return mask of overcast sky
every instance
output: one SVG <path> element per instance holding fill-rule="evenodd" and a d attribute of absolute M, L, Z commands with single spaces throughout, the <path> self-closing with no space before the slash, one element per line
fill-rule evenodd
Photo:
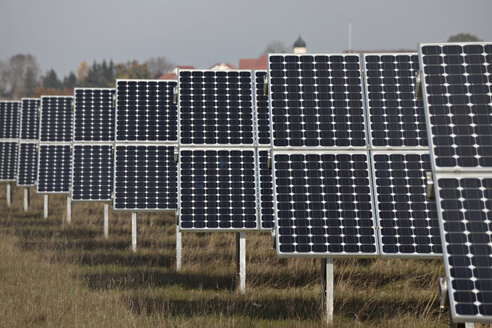
<path fill-rule="evenodd" d="M 419 42 L 445 42 L 449 36 L 461 32 L 472 33 L 487 41 L 492 41 L 492 0 L 368 0 L 352 1 L 316 0 L 280 0 L 276 1 L 260 0 L 198 0 L 194 1 L 140 0 L 0 0 L 0 60 L 4 60 L 17 53 L 30 53 L 36 56 L 43 70 L 54 68 L 61 76 L 76 68 L 80 62 L 107 59 L 119 62 L 134 59 L 142 61 L 154 56 L 164 56 L 178 64 L 205 68 L 224 60 L 237 66 L 239 57 L 257 57 L 271 40 L 279 40 L 290 46 L 300 33 L 307 44 L 308 52 L 341 52 L 348 47 L 348 24 L 352 21 L 352 49 L 415 49 Z"/>

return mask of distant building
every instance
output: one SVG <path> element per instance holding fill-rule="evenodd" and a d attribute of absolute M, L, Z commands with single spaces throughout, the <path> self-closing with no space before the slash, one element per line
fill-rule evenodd
<path fill-rule="evenodd" d="M 236 69 L 237 68 L 233 65 L 225 62 L 221 62 L 219 63 L 218 63 L 209 68 L 209 69 L 214 70 L 219 70 L 223 71 Z"/>
<path fill-rule="evenodd" d="M 294 42 L 293 47 L 293 52 L 297 54 L 303 54 L 307 52 L 306 44 L 304 40 L 302 39 L 300 35 L 299 35 L 298 39 Z"/>
<path fill-rule="evenodd" d="M 178 69 L 195 69 L 195 67 L 194 66 L 190 66 L 182 65 L 176 67 L 172 70 L 167 73 L 160 76 L 159 79 L 164 80 L 177 80 L 177 73 Z"/>
<path fill-rule="evenodd" d="M 261 70 L 266 70 L 267 68 L 267 55 L 263 54 L 258 58 L 243 58 L 239 59 L 239 69 Z"/>

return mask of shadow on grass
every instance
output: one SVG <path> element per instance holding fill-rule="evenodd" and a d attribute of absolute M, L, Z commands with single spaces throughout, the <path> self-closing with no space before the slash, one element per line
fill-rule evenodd
<path fill-rule="evenodd" d="M 212 275 L 189 273 L 182 273 L 149 269 L 142 269 L 119 273 L 104 271 L 97 273 L 82 274 L 82 278 L 91 289 L 98 290 L 121 289 L 129 289 L 152 288 L 170 286 L 180 286 L 186 289 L 223 290 L 233 290 L 235 287 L 235 281 L 234 277 L 227 275 Z"/>
<path fill-rule="evenodd" d="M 319 319 L 321 314 L 321 310 L 319 301 L 313 299 L 295 298 L 297 297 L 285 299 L 279 298 L 247 300 L 242 297 L 234 297 L 227 300 L 215 297 L 211 297 L 195 300 L 188 300 L 165 298 L 153 298 L 145 296 L 130 296 L 122 299 L 132 311 L 138 314 L 154 314 L 161 313 L 167 316 L 182 317 L 209 316 L 245 316 L 252 318 L 270 320 L 283 320 L 287 319 L 314 320 Z"/>

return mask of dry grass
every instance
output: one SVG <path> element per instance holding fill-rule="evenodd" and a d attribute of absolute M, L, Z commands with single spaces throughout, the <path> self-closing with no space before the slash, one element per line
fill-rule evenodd
<path fill-rule="evenodd" d="M 0 184 L 0 230 L 1 236 L 0 269 L 0 326 L 106 326 L 222 327 L 323 327 L 320 310 L 319 260 L 307 259 L 278 259 L 269 244 L 269 235 L 265 233 L 247 233 L 247 295 L 241 295 L 235 290 L 234 233 L 183 233 L 183 272 L 175 273 L 175 226 L 170 213 L 138 214 L 138 252 L 132 255 L 130 244 L 131 238 L 130 213 L 110 213 L 110 238 L 106 241 L 102 235 L 102 203 L 74 203 L 72 209 L 72 225 L 65 224 L 65 196 L 50 196 L 50 219 L 42 219 L 42 197 L 31 190 L 31 209 L 26 215 L 22 210 L 22 189 L 14 187 L 14 204 L 10 209 L 5 206 L 5 184 Z M 335 327 L 447 327 L 448 314 L 439 312 L 438 278 L 444 274 L 441 260 L 362 260 L 335 260 Z"/>

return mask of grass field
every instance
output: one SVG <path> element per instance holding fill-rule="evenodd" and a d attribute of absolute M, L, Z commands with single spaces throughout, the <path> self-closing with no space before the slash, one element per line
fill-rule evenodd
<path fill-rule="evenodd" d="M 65 196 L 50 196 L 50 219 L 42 219 L 42 197 L 31 190 L 31 206 L 28 214 L 22 211 L 22 188 L 14 188 L 13 206 L 7 208 L 5 198 L 5 184 L 0 184 L 0 308 L 1 326 L 37 327 L 42 326 L 85 326 L 238 327 L 323 327 L 320 308 L 320 261 L 312 259 L 278 259 L 270 246 L 269 233 L 247 233 L 247 294 L 242 296 L 235 290 L 235 237 L 233 233 L 183 233 L 183 268 L 181 274 L 175 271 L 175 228 L 173 216 L 169 213 L 138 214 L 138 250 L 136 254 L 131 253 L 131 224 L 130 213 L 110 213 L 110 238 L 106 241 L 103 237 L 103 205 L 99 203 L 72 203 L 72 225 L 65 224 Z M 417 260 L 348 259 L 335 261 L 335 327 L 447 327 L 448 313 L 439 311 L 438 278 L 444 275 L 442 260 Z"/>

